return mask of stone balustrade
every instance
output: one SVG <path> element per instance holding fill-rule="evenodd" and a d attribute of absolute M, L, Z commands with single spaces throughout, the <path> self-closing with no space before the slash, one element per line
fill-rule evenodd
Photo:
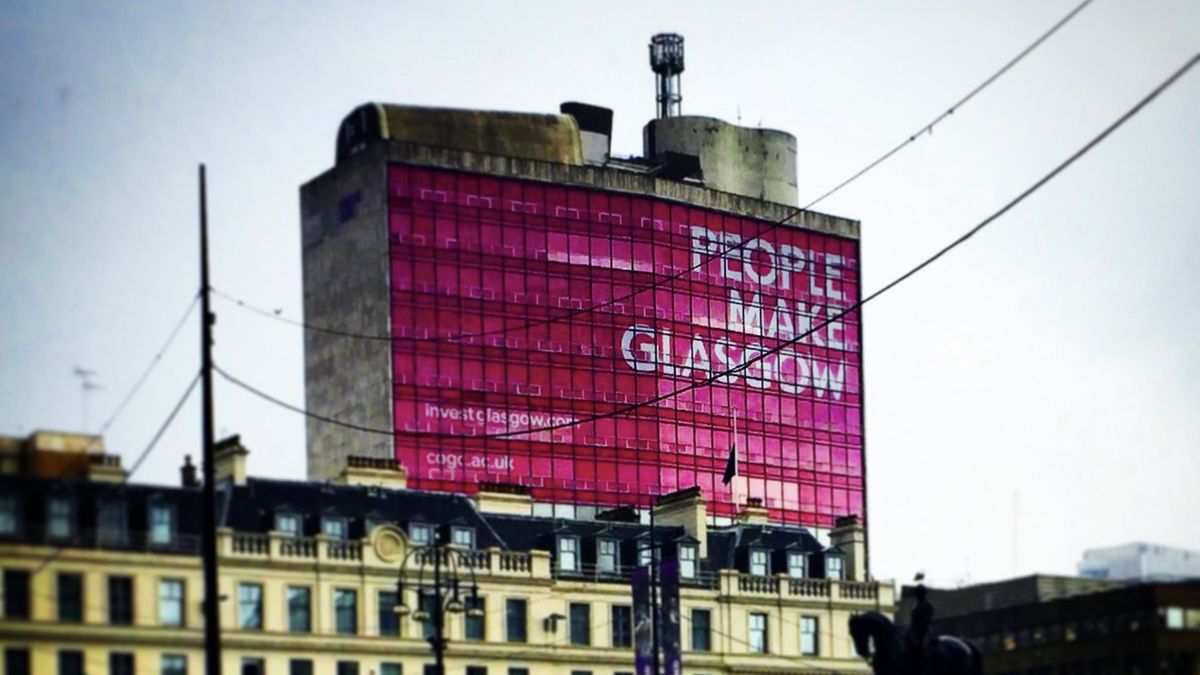
<path fill-rule="evenodd" d="M 218 531 L 218 555 L 233 560 L 246 559 L 317 563 L 332 566 L 350 566 L 396 570 L 407 550 L 395 551 L 385 558 L 377 551 L 370 538 L 350 541 L 331 539 L 322 534 L 312 537 L 291 537 L 275 531 L 268 534 L 235 532 L 227 528 Z M 785 575 L 752 575 L 730 570 L 721 570 L 714 585 L 721 596 L 735 598 L 830 602 L 889 607 L 894 603 L 894 591 L 891 586 L 876 582 L 846 581 L 789 577 Z M 447 568 L 456 567 L 481 578 L 520 578 L 553 581 L 551 554 L 545 551 L 520 552 L 489 548 L 477 550 L 443 549 L 441 564 Z M 422 566 L 429 567 L 434 563 L 433 552 L 423 551 L 413 555 L 408 564 L 414 570 Z M 620 578 L 612 578 L 613 583 L 621 583 Z"/>
<path fill-rule="evenodd" d="M 786 575 L 750 575 L 731 570 L 724 570 L 720 573 L 719 586 L 721 594 L 727 596 L 741 596 L 758 598 L 769 597 L 800 600 L 819 600 L 879 606 L 891 606 L 894 602 L 894 591 L 890 586 L 872 581 L 868 582 L 787 577 Z"/>

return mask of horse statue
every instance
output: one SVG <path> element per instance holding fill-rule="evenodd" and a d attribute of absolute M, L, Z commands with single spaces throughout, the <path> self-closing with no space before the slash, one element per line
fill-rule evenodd
<path fill-rule="evenodd" d="M 851 617 L 849 627 L 857 655 L 869 660 L 875 675 L 982 675 L 982 658 L 978 649 L 968 641 L 952 636 L 941 636 L 928 640 L 915 640 L 901 632 L 889 618 L 877 612 L 868 612 Z"/>

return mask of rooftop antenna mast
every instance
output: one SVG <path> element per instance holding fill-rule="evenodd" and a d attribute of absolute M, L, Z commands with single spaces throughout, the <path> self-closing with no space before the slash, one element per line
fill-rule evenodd
<path fill-rule="evenodd" d="M 81 430 L 86 433 L 90 430 L 88 416 L 88 405 L 90 394 L 104 388 L 91 379 L 97 375 L 96 371 L 78 366 L 73 368 L 73 374 L 80 380 L 81 390 L 82 424 Z"/>
<path fill-rule="evenodd" d="M 650 66 L 657 75 L 657 118 L 662 119 L 681 116 L 681 96 L 680 75 L 684 69 L 684 39 L 681 35 L 673 33 L 662 33 L 652 36 L 649 48 Z"/>

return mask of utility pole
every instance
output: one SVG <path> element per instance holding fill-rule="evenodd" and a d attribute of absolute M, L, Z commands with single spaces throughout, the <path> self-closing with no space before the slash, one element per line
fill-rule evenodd
<path fill-rule="evenodd" d="M 444 660 L 446 645 L 444 619 L 444 605 L 441 595 L 442 584 L 441 573 L 441 561 L 443 549 L 439 547 L 434 547 L 434 587 L 438 596 L 433 608 L 433 616 L 435 635 L 430 641 L 435 655 L 435 675 L 445 675 Z M 435 543 L 438 538 L 435 533 Z"/>
<path fill-rule="evenodd" d="M 656 505 L 652 499 L 650 511 L 651 581 L 650 587 L 651 599 L 651 612 L 653 628 L 652 632 L 653 666 L 654 675 L 662 675 L 661 666 L 660 643 L 661 617 L 659 605 L 659 554 L 656 536 L 655 517 Z"/>
<path fill-rule="evenodd" d="M 201 354 L 203 483 L 202 490 L 204 595 L 203 608 L 205 635 L 205 675 L 221 675 L 222 669 L 221 658 L 217 551 L 216 546 L 216 497 L 215 490 L 212 358 L 212 326 L 215 320 L 210 308 L 206 184 L 205 167 L 202 163 L 199 167 L 199 194 L 201 273 Z"/>

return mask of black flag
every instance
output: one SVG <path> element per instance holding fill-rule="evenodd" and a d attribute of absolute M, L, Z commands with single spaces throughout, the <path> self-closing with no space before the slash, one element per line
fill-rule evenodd
<path fill-rule="evenodd" d="M 738 475 L 737 450 L 736 439 L 731 444 L 727 461 L 723 476 L 723 485 L 729 485 L 734 477 Z"/>
<path fill-rule="evenodd" d="M 727 486 L 730 484 L 734 477 L 738 475 L 737 450 L 737 412 L 735 408 L 733 415 L 733 427 L 730 450 L 723 476 L 723 484 Z"/>

